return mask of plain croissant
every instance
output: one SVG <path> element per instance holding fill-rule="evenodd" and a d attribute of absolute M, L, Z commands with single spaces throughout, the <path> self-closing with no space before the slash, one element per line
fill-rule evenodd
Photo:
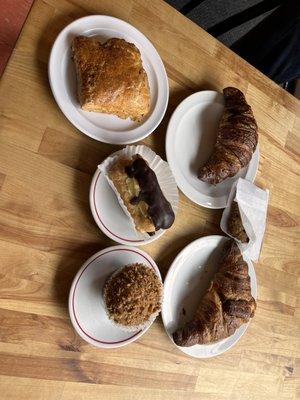
<path fill-rule="evenodd" d="M 183 328 L 177 330 L 173 335 L 174 342 L 179 346 L 191 346 L 197 344 L 207 344 L 221 340 L 230 336 L 243 324 L 248 322 L 254 315 L 256 307 L 256 302 L 251 293 L 250 280 L 247 263 L 243 259 L 240 251 L 234 240 L 228 240 L 225 245 L 220 267 L 208 290 L 202 299 L 192 320 L 186 324 Z"/>
<path fill-rule="evenodd" d="M 215 185 L 221 182 L 227 178 L 235 175 L 244 167 L 248 165 L 256 148 L 258 140 L 257 125 L 251 108 L 246 101 L 243 93 L 235 87 L 228 87 L 223 90 L 225 101 L 225 107 L 220 121 L 217 136 L 217 140 L 213 152 L 203 166 L 199 169 L 198 178 L 201 180 Z"/>

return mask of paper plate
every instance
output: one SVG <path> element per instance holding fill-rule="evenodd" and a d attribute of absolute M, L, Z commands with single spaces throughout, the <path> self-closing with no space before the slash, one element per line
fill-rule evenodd
<path fill-rule="evenodd" d="M 152 133 L 161 121 L 165 113 L 168 101 L 169 93 L 168 80 L 162 60 L 151 42 L 138 30 L 126 22 L 113 17 L 102 15 L 93 15 L 78 19 L 67 26 L 58 36 L 53 46 L 50 57 L 48 70 L 50 85 L 56 101 L 61 110 L 74 126 L 87 135 L 99 141 L 114 144 L 125 144 L 137 142 Z M 103 41 L 113 37 L 122 38 L 129 42 L 134 43 L 140 51 L 144 68 L 147 74 L 151 93 L 151 109 L 148 115 L 140 122 L 135 122 L 128 119 L 124 120 L 112 115 L 83 111 L 80 107 L 77 97 L 77 83 L 74 63 L 71 59 L 71 52 L 70 48 L 73 38 L 80 35 L 91 36 Z"/>
<path fill-rule="evenodd" d="M 106 168 L 118 157 L 123 156 L 131 157 L 135 154 L 141 155 L 148 163 L 155 173 L 161 188 L 166 198 L 170 203 L 176 216 L 179 201 L 177 185 L 168 164 L 164 161 L 154 152 L 149 147 L 142 145 L 136 146 L 129 146 L 114 153 L 100 164 L 93 177 L 90 189 L 90 206 L 95 221 L 104 234 L 116 242 L 133 246 L 138 246 L 147 244 L 157 239 L 164 234 L 166 230 L 161 229 L 152 236 L 145 234 L 137 233 L 131 219 L 122 209 L 115 193 L 105 177 Z"/>
<path fill-rule="evenodd" d="M 162 317 L 165 328 L 170 339 L 179 350 L 190 356 L 198 358 L 207 358 L 216 356 L 226 351 L 234 345 L 241 337 L 245 332 L 249 324 L 244 324 L 231 336 L 216 343 L 204 345 L 196 345 L 189 347 L 181 347 L 176 345 L 173 340 L 172 335 L 177 328 L 191 319 L 198 306 L 201 297 L 207 289 L 218 267 L 218 261 L 222 251 L 223 245 L 228 238 L 216 235 L 212 235 L 195 240 L 181 251 L 174 260 L 169 270 L 164 283 L 164 300 L 162 310 Z M 251 290 L 253 298 L 257 298 L 257 285 L 255 271 L 253 265 L 250 260 L 245 259 L 248 265 L 248 269 L 251 282 Z"/>
<path fill-rule="evenodd" d="M 87 260 L 80 269 L 73 280 L 69 295 L 69 312 L 72 323 L 77 333 L 87 342 L 95 346 L 105 348 L 112 348 L 124 346 L 136 340 L 144 334 L 149 328 L 154 320 L 143 329 L 135 332 L 126 332 L 110 321 L 106 313 L 102 293 L 103 286 L 106 280 L 119 268 L 129 264 L 140 263 L 152 268 L 161 281 L 159 269 L 153 259 L 145 252 L 139 249 L 125 246 L 112 246 L 97 253 Z"/>
<path fill-rule="evenodd" d="M 176 109 L 171 118 L 167 129 L 166 142 L 166 152 L 168 162 L 176 180 L 178 186 L 186 196 L 196 203 L 205 207 L 216 209 L 225 207 L 229 193 L 234 182 L 240 177 L 242 177 L 252 182 L 254 181 L 259 162 L 259 149 L 257 148 L 248 166 L 242 169 L 236 176 L 227 179 L 221 183 L 215 186 L 202 181 L 197 178 L 197 172 L 200 166 L 205 162 L 212 151 L 215 142 L 220 118 L 224 108 L 224 102 L 223 95 L 214 91 L 200 91 L 186 98 Z"/>

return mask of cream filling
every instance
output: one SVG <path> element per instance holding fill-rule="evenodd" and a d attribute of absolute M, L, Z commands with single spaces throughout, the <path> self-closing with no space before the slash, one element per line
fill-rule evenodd
<path fill-rule="evenodd" d="M 140 192 L 140 188 L 138 183 L 136 179 L 134 178 L 127 177 L 126 180 L 126 184 L 131 198 L 136 197 L 138 196 Z M 145 218 L 148 218 L 148 207 L 147 203 L 141 200 L 138 203 L 135 207 L 138 209 Z"/>

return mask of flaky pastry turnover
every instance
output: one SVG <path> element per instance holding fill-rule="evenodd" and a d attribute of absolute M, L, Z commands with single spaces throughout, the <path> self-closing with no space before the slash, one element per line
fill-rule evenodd
<path fill-rule="evenodd" d="M 86 111 L 91 111 L 103 113 L 112 114 L 124 119 L 129 118 L 135 121 L 139 121 L 150 111 L 150 90 L 147 75 L 143 67 L 140 52 L 135 45 L 124 40 L 125 39 L 111 38 L 102 44 L 97 40 L 91 37 L 79 36 L 74 38 L 72 45 L 72 57 L 75 63 L 76 69 L 79 101 L 82 109 Z"/>

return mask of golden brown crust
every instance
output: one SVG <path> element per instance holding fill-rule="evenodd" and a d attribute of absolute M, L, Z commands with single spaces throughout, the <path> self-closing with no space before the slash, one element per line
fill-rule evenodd
<path fill-rule="evenodd" d="M 173 335 L 175 343 L 180 346 L 191 346 L 197 344 L 205 344 L 215 342 L 231 336 L 241 325 L 248 322 L 254 315 L 256 307 L 256 302 L 251 293 L 250 278 L 248 272 L 248 268 L 235 241 L 231 240 L 225 244 L 223 257 L 221 261 L 219 270 L 204 297 L 202 298 L 194 318 L 182 328 L 177 330 Z"/>
<path fill-rule="evenodd" d="M 76 68 L 78 87 L 78 96 L 82 109 L 86 111 L 92 111 L 113 114 L 125 119 L 128 118 L 139 121 L 150 111 L 150 93 L 147 75 L 142 65 L 141 56 L 139 51 L 134 44 L 126 42 L 124 39 L 113 38 L 102 44 L 95 39 L 89 37 L 79 36 L 73 40 L 72 47 L 72 53 Z"/>
<path fill-rule="evenodd" d="M 256 148 L 258 140 L 257 125 L 251 108 L 247 103 L 245 98 L 242 92 L 236 88 L 232 87 L 228 87 L 223 90 L 225 101 L 225 107 L 220 122 L 218 130 L 217 139 L 213 152 L 209 158 L 199 170 L 198 176 L 201 180 L 215 185 L 221 182 L 227 178 L 235 175 L 244 167 L 248 165 Z"/>
<path fill-rule="evenodd" d="M 133 159 L 125 158 L 119 158 L 112 166 L 108 172 L 108 178 L 112 181 L 114 185 L 121 197 L 126 207 L 133 219 L 135 224 L 136 230 L 143 233 L 155 232 L 155 227 L 152 221 L 149 217 L 147 213 L 148 206 L 145 202 L 141 201 L 137 204 L 132 204 L 131 199 L 138 196 L 140 191 L 139 185 L 135 178 L 129 178 L 125 171 L 125 167 L 131 165 L 134 158 Z"/>
<path fill-rule="evenodd" d="M 228 221 L 228 233 L 233 237 L 239 240 L 243 243 L 248 243 L 249 239 L 243 225 L 242 220 L 240 214 L 238 203 L 234 200 L 232 203 Z"/>

